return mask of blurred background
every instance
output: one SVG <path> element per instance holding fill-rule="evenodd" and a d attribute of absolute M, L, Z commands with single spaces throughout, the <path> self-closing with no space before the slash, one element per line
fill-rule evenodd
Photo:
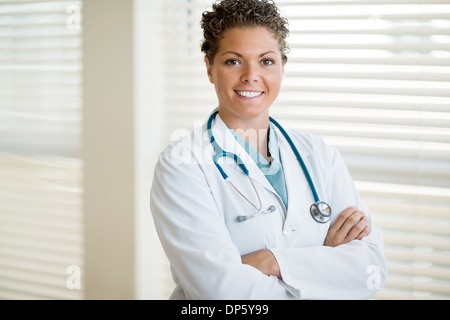
<path fill-rule="evenodd" d="M 203 123 L 217 103 L 213 86 L 209 84 L 200 50 L 201 32 L 199 25 L 201 13 L 211 7 L 212 0 L 86 0 L 82 1 L 0 0 L 0 299 L 167 299 L 173 287 L 169 266 L 154 229 L 149 206 L 149 195 L 154 165 L 163 147 Z M 384 231 L 385 251 L 390 272 L 385 288 L 374 298 L 383 299 L 450 299 L 450 0 L 278 0 L 277 4 L 290 23 L 290 52 L 281 93 L 270 113 L 285 126 L 318 134 L 342 152 L 363 199 L 371 210 L 376 225 Z"/>

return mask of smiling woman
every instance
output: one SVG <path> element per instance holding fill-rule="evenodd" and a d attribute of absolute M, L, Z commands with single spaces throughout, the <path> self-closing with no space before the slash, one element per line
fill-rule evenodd
<path fill-rule="evenodd" d="M 269 109 L 278 97 L 286 62 L 285 53 L 286 20 L 281 17 L 275 4 L 267 0 L 223 0 L 215 3 L 212 11 L 203 13 L 202 24 L 206 38 L 202 45 L 208 78 L 215 88 L 219 105 L 205 124 L 194 129 L 193 133 L 164 149 L 156 166 L 151 194 L 151 207 L 156 229 L 171 265 L 176 286 L 171 297 L 175 299 L 355 299 L 369 298 L 380 289 L 386 276 L 386 271 L 381 234 L 370 219 L 370 212 L 359 196 L 339 152 L 317 136 L 292 130 L 284 130 L 281 125 L 269 116 Z M 375 270 L 376 285 L 368 285 L 368 270 Z M 210 32 L 214 21 L 220 21 L 221 28 L 214 26 L 215 32 Z M 325 218 L 318 218 L 313 208 Z M 249 140 L 249 132 L 255 139 Z M 181 154 L 190 156 L 182 159 Z"/>
<path fill-rule="evenodd" d="M 289 20 L 289 61 L 285 66 L 280 94 L 271 108 L 271 115 L 289 127 L 321 135 L 325 141 L 338 148 L 344 157 L 361 195 L 371 209 L 375 223 L 383 229 L 386 255 L 390 271 L 385 287 L 375 298 L 450 298 L 450 233 L 450 138 L 450 99 L 448 87 L 450 80 L 450 4 L 444 0 L 423 1 L 415 0 L 394 1 L 314 1 L 277 0 L 280 10 Z M 171 13 L 166 25 L 165 41 L 167 69 L 164 74 L 169 80 L 165 97 L 165 141 L 175 140 L 175 132 L 192 130 L 193 124 L 200 125 L 216 103 L 216 95 L 204 73 L 203 55 L 197 48 L 203 32 L 197 21 L 205 9 L 211 7 L 211 0 L 173 0 L 167 8 Z"/>

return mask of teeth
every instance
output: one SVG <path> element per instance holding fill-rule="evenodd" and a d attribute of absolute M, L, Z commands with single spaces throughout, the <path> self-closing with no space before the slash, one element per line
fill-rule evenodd
<path fill-rule="evenodd" d="M 264 92 L 252 91 L 235 91 L 240 95 L 244 97 L 251 98 L 252 98 L 256 97 L 262 94 Z"/>

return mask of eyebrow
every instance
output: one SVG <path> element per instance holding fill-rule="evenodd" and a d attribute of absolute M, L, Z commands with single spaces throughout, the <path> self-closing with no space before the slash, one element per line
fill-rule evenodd
<path fill-rule="evenodd" d="M 222 56 L 226 54 L 233 54 L 241 58 L 243 57 L 242 54 L 241 54 L 237 52 L 232 51 L 228 51 L 224 53 L 223 52 Z M 259 55 L 259 57 L 262 57 L 270 53 L 276 53 L 273 51 L 269 51 L 265 52 Z"/>

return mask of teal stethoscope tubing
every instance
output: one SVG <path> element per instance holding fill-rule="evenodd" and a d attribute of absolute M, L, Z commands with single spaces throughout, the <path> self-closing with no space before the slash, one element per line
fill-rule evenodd
<path fill-rule="evenodd" d="M 328 204 L 320 200 L 313 182 L 308 170 L 297 148 L 288 134 L 278 122 L 271 117 L 269 119 L 280 131 L 288 142 L 298 161 L 305 175 L 314 198 L 315 203 L 311 205 L 310 211 L 313 218 L 320 223 L 326 223 L 331 215 L 331 210 Z M 235 154 L 223 150 L 216 141 L 212 132 L 212 122 L 218 112 L 216 109 L 210 116 L 207 123 L 207 129 L 210 139 L 210 141 L 215 151 L 215 155 L 213 161 L 215 165 L 221 174 L 224 180 L 228 180 L 228 176 L 223 169 L 218 163 L 218 160 L 222 157 L 232 157 L 242 170 L 245 175 L 249 176 L 249 171 L 239 156 Z M 239 190 L 235 188 L 247 201 L 251 203 Z M 238 216 L 238 221 L 241 222 L 247 220 L 242 218 L 240 220 Z M 257 193 L 255 188 L 252 181 L 253 187 Z"/>

